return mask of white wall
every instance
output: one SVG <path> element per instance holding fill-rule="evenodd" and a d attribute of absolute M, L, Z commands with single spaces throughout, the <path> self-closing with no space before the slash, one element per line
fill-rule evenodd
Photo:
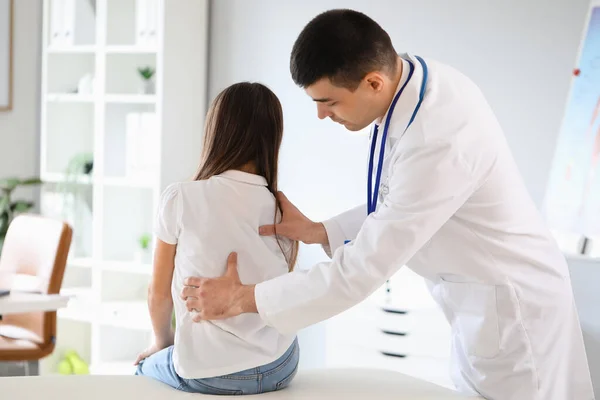
<path fill-rule="evenodd" d="M 210 100 L 226 85 L 241 80 L 258 80 L 271 86 L 282 99 L 286 120 L 286 140 L 282 162 L 284 171 L 282 183 L 306 211 L 316 216 L 325 215 L 364 198 L 360 162 L 364 157 L 362 141 L 348 136 L 341 126 L 317 120 L 315 107 L 301 89 L 294 86 L 289 73 L 289 54 L 295 39 L 305 24 L 320 12 L 333 8 L 351 8 L 367 13 L 388 31 L 398 51 L 405 51 L 437 59 L 457 67 L 471 77 L 484 91 L 502 123 L 529 190 L 537 204 L 541 204 L 555 143 L 565 104 L 589 0 L 509 0 L 505 1 L 439 0 L 410 1 L 406 0 L 317 0 L 286 2 L 274 0 L 212 0 L 210 64 Z M 339 148 L 339 153 L 331 157 L 331 148 Z"/>
<path fill-rule="evenodd" d="M 40 72 L 41 20 L 42 2 L 38 0 L 16 0 L 14 14 L 13 47 L 14 56 L 13 63 L 13 111 L 0 112 L 0 178 L 11 176 L 25 177 L 37 175 L 39 170 L 39 100 Z"/>
<path fill-rule="evenodd" d="M 483 90 L 501 122 L 529 190 L 535 202 L 541 205 L 573 68 L 588 6 L 590 0 L 507 0 L 503 1 L 443 0 L 410 1 L 406 0 L 318 0 L 290 1 L 268 0 L 220 0 L 211 2 L 209 100 L 227 85 L 243 80 L 261 81 L 271 87 L 283 102 L 285 130 L 281 161 L 281 187 L 308 217 L 323 219 L 365 200 L 366 138 L 351 135 L 341 127 L 329 121 L 318 121 L 315 107 L 303 91 L 294 85 L 289 74 L 289 55 L 295 39 L 306 23 L 320 12 L 333 8 L 352 8 L 369 14 L 387 30 L 399 52 L 410 52 L 451 64 L 470 76 Z M 321 326 L 304 333 L 310 352 L 309 366 L 322 364 Z M 304 249 L 301 258 L 302 265 L 307 266 L 324 257 L 319 249 Z"/>

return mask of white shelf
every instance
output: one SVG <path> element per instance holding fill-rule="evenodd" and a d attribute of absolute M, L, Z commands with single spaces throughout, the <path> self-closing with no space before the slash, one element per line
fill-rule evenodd
<path fill-rule="evenodd" d="M 100 325 L 149 332 L 152 330 L 151 322 L 148 310 L 147 303 L 143 301 L 119 302 L 101 302 L 93 301 L 91 289 L 63 289 L 61 293 L 73 297 L 69 302 L 67 307 L 58 310 L 58 317 L 64 319 L 75 321 L 90 323 L 96 323 Z"/>
<path fill-rule="evenodd" d="M 69 307 L 58 310 L 58 318 L 73 321 L 91 323 L 93 318 L 86 309 L 78 308 L 70 308 Z"/>
<path fill-rule="evenodd" d="M 153 47 L 130 46 L 128 45 L 113 45 L 109 46 L 106 46 L 106 53 L 109 54 L 154 54 L 158 52 L 157 48 Z"/>
<path fill-rule="evenodd" d="M 82 288 L 62 288 L 59 294 L 68 296 L 71 298 L 66 308 L 58 309 L 58 317 L 64 319 L 75 321 L 91 323 L 94 318 L 94 302 L 92 289 L 84 287 Z"/>
<path fill-rule="evenodd" d="M 135 373 L 137 366 L 133 365 L 134 359 L 129 362 L 109 362 L 94 364 L 90 365 L 90 374 L 95 375 L 132 375 Z"/>
<path fill-rule="evenodd" d="M 109 186 L 117 187 L 136 188 L 146 188 L 151 189 L 157 185 L 153 182 L 131 178 L 123 177 L 124 178 L 118 177 L 104 177 L 103 180 L 104 185 Z"/>
<path fill-rule="evenodd" d="M 67 265 L 72 267 L 85 268 L 90 268 L 94 265 L 94 261 L 93 258 L 87 257 L 74 257 L 76 258 L 68 259 L 67 261 Z"/>
<path fill-rule="evenodd" d="M 41 175 L 41 180 L 45 182 L 54 183 L 60 183 L 71 182 L 79 184 L 84 184 L 84 185 L 93 183 L 93 178 L 88 175 L 83 175 L 79 176 L 73 180 L 67 178 L 66 174 L 59 173 L 43 172 Z"/>
<path fill-rule="evenodd" d="M 144 274 L 144 275 L 152 273 L 152 264 L 147 264 L 131 262 L 109 261 L 103 261 L 101 264 L 103 270 L 117 272 L 129 273 L 140 274 Z"/>
<path fill-rule="evenodd" d="M 98 310 L 98 321 L 100 325 L 144 331 L 151 331 L 152 327 L 147 304 L 145 301 L 133 302 L 105 302 L 101 304 Z"/>
<path fill-rule="evenodd" d="M 107 103 L 132 104 L 155 104 L 157 100 L 156 95 L 130 94 L 107 94 L 104 98 Z"/>
<path fill-rule="evenodd" d="M 63 46 L 65 47 L 57 46 L 49 46 L 46 51 L 50 54 L 93 54 L 97 51 L 97 47 L 93 45 L 78 45 L 74 46 Z"/>
<path fill-rule="evenodd" d="M 152 264 L 148 264 L 129 261 L 111 261 L 95 260 L 90 257 L 76 257 L 71 259 L 67 260 L 67 264 L 69 267 L 84 268 L 91 268 L 97 265 L 104 271 L 121 272 L 129 274 L 137 274 L 148 275 L 152 273 Z"/>
<path fill-rule="evenodd" d="M 96 98 L 92 95 L 83 95 L 75 93 L 50 93 L 46 95 L 46 99 L 48 102 L 67 103 L 93 103 Z"/>
<path fill-rule="evenodd" d="M 130 374 L 135 370 L 133 362 L 140 346 L 142 351 L 153 336 L 147 304 L 147 288 L 152 272 L 150 257 L 138 259 L 141 235 L 150 234 L 161 190 L 171 183 L 184 179 L 195 170 L 204 122 L 200 115 L 206 112 L 206 89 L 208 0 L 185 2 L 158 0 L 58 1 L 44 0 L 44 7 L 41 55 L 40 120 L 40 177 L 48 183 L 40 194 L 40 208 L 45 214 L 67 219 L 73 225 L 74 235 L 63 292 L 72 297 L 67 307 L 58 311 L 64 348 L 79 348 L 75 340 L 86 343 L 85 353 L 93 373 Z M 156 117 L 154 142 L 134 140 L 140 133 L 128 115 L 154 113 Z M 139 68 L 154 67 L 155 94 L 146 95 Z M 83 176 L 84 165 L 74 164 L 89 154 L 93 160 L 93 173 Z M 144 151 L 154 163 L 137 161 L 135 147 L 150 143 Z M 75 11 L 52 9 L 57 3 L 62 7 L 76 7 Z M 156 12 L 144 12 L 140 7 L 146 8 L 157 5 Z M 65 175 L 69 167 L 82 174 Z M 89 4 L 95 4 L 94 12 L 89 13 Z M 147 36 L 150 24 L 155 35 Z"/>
<path fill-rule="evenodd" d="M 102 183 L 107 186 L 133 188 L 144 188 L 151 189 L 155 188 L 156 183 L 148 180 L 142 180 L 138 178 L 120 177 L 104 177 L 102 178 Z M 83 175 L 79 176 L 73 180 L 68 180 L 66 175 L 61 173 L 45 172 L 41 174 L 41 178 L 44 182 L 55 183 L 64 183 L 68 181 L 72 183 L 83 184 L 91 184 L 100 182 L 100 180 L 96 180 L 88 175 Z"/>

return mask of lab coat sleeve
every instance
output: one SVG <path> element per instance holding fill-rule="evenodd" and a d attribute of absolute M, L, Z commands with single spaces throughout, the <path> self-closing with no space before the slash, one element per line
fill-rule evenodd
<path fill-rule="evenodd" d="M 402 154 L 395 154 L 394 169 L 390 179 L 390 192 L 374 214 L 367 217 L 354 241 L 336 250 L 331 262 L 322 262 L 307 270 L 299 270 L 256 285 L 255 290 L 256 305 L 262 320 L 282 333 L 292 333 L 340 313 L 364 300 L 405 264 L 465 202 L 475 190 L 477 183 L 470 168 L 451 143 L 440 142 L 425 144 L 409 149 L 403 149 Z"/>
<path fill-rule="evenodd" d="M 323 222 L 323 224 L 326 230 L 329 243 L 329 245 L 324 245 L 323 249 L 331 259 L 333 253 L 340 247 L 343 246 L 345 241 L 355 239 L 367 215 L 367 210 L 366 203 L 362 205 L 347 211 L 337 216 Z"/>

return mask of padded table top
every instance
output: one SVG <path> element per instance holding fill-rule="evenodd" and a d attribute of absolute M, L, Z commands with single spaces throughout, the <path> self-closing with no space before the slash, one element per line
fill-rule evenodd
<path fill-rule="evenodd" d="M 473 398 L 456 393 L 446 388 L 392 371 L 368 369 L 313 369 L 300 371 L 289 387 L 280 391 L 250 397 L 254 398 L 258 397 L 269 400 L 319 399 L 371 400 L 375 399 L 406 400 L 447 400 Z M 47 376 L 25 377 L 0 377 L 0 397 L 4 399 L 85 400 L 187 400 L 211 397 L 215 399 L 231 398 L 234 396 L 211 396 L 185 393 L 177 391 L 163 384 L 145 377 L 133 376 Z"/>

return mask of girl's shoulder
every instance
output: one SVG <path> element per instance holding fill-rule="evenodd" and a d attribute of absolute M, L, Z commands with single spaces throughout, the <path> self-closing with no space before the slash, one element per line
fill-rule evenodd
<path fill-rule="evenodd" d="M 175 197 L 182 192 L 193 190 L 202 190 L 206 185 L 207 181 L 201 180 L 196 180 L 192 181 L 184 181 L 172 183 L 170 184 L 163 190 L 162 195 L 164 197 Z"/>

